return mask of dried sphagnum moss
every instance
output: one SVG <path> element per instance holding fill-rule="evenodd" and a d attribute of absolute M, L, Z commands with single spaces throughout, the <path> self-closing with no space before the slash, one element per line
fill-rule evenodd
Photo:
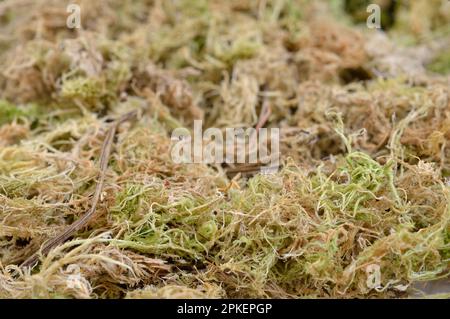
<path fill-rule="evenodd" d="M 445 1 L 436 7 L 425 1 L 399 5 L 390 33 L 372 32 L 352 25 L 345 13 L 345 1 L 121 1 L 117 0 L 81 1 L 83 30 L 68 30 L 65 25 L 65 1 L 0 1 L 0 248 L 0 298 L 198 298 L 253 297 L 297 298 L 302 297 L 407 297 L 416 281 L 448 278 L 450 250 L 450 215 L 449 80 L 446 65 L 448 16 Z M 170 131 L 202 118 L 211 127 L 245 127 L 257 125 L 264 103 L 271 111 L 266 126 L 281 128 L 282 166 L 277 174 L 228 179 L 225 167 L 175 164 L 170 159 Z M 110 119 L 137 109 L 137 120 L 120 124 L 106 174 L 106 182 L 93 219 L 69 241 L 51 250 L 32 271 L 17 266 L 89 210 L 99 171 L 98 163 Z M 380 267 L 380 286 L 368 286 L 370 268 Z M 422 6 L 427 14 L 416 16 Z"/>

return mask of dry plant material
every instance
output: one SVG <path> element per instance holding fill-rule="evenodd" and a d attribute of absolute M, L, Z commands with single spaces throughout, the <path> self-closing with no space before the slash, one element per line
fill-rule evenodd
<path fill-rule="evenodd" d="M 448 0 L 400 2 L 377 1 L 390 10 L 383 32 L 365 28 L 366 1 L 247 0 L 131 1 L 115 0 L 81 1 L 83 29 L 73 30 L 66 28 L 66 0 L 2 0 L 0 10 L 0 298 L 402 298 L 422 296 L 449 297 L 450 254 L 450 121 Z M 260 174 L 259 165 L 236 165 L 176 164 L 171 157 L 171 131 L 179 127 L 191 128 L 194 120 L 203 120 L 204 128 L 280 128 L 281 167 L 273 174 Z"/>
<path fill-rule="evenodd" d="M 114 122 L 108 130 L 101 150 L 100 161 L 99 165 L 100 171 L 98 178 L 98 180 L 92 200 L 91 207 L 88 212 L 57 236 L 44 244 L 40 250 L 39 254 L 44 255 L 48 254 L 55 247 L 63 243 L 68 239 L 76 232 L 87 225 L 92 218 L 94 217 L 96 210 L 104 185 L 106 171 L 108 167 L 108 163 L 113 144 L 114 139 L 118 125 L 136 116 L 136 112 L 134 111 L 124 115 L 119 119 Z M 34 267 L 39 257 L 38 252 L 23 262 L 21 266 L 24 267 Z"/>

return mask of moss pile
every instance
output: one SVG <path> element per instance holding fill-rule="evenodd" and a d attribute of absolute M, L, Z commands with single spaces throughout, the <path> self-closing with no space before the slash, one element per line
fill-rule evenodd
<path fill-rule="evenodd" d="M 449 90 L 450 10 L 448 0 L 379 2 L 387 11 L 385 31 L 370 30 L 358 22 L 364 21 L 366 1 L 244 0 L 218 1 L 80 0 L 82 29 L 66 28 L 68 1 L 45 0 L 4 0 L 0 2 L 0 224 L 0 298 L 329 298 L 396 298 L 412 296 L 419 283 L 439 279 L 448 286 L 450 249 L 450 106 Z M 170 155 L 172 130 L 181 127 L 191 128 L 194 120 L 202 119 L 207 127 L 280 127 L 281 168 L 269 176 L 238 166 L 174 163 Z M 95 214 L 54 245 L 47 245 L 84 218 L 90 210 Z M 36 263 L 26 264 L 34 255 Z"/>

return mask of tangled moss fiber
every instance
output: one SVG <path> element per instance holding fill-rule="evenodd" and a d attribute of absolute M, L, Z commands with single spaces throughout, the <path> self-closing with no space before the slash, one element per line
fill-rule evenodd
<path fill-rule="evenodd" d="M 450 248 L 450 101 L 446 59 L 449 46 L 447 0 L 400 2 L 390 14 L 388 32 L 368 30 L 354 24 L 345 9 L 358 21 L 362 1 L 247 0 L 143 1 L 104 0 L 81 1 L 83 29 L 67 30 L 65 1 L 0 1 L 0 242 L 0 298 L 405 298 L 418 292 L 414 289 L 429 280 L 448 281 Z M 170 154 L 172 129 L 191 126 L 199 118 L 206 127 L 280 127 L 281 168 L 272 175 L 239 166 L 173 163 Z M 117 126 L 94 218 L 46 254 L 39 255 L 39 264 L 31 269 L 19 265 L 90 210 L 99 180 L 99 164 L 112 121 L 134 110 L 135 117 Z"/>

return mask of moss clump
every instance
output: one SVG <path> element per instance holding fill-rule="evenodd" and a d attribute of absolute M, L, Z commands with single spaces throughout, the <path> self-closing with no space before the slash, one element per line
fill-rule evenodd
<path fill-rule="evenodd" d="M 442 74 L 449 74 L 450 72 L 450 52 L 442 52 L 444 53 L 438 55 L 427 67 L 430 71 Z"/>
<path fill-rule="evenodd" d="M 97 0 L 81 2 L 83 30 L 68 30 L 65 25 L 66 7 L 60 0 L 2 1 L 0 43 L 0 295 L 5 298 L 408 298 L 419 281 L 449 279 L 449 236 L 450 112 L 446 48 L 447 1 L 375 1 L 382 6 L 386 32 L 374 32 L 352 22 L 364 22 L 368 1 L 244 0 L 146 1 Z M 203 128 L 280 128 L 280 166 L 277 172 L 262 174 L 259 165 L 233 164 L 177 164 L 171 159 L 173 129 L 191 129 L 194 120 L 203 120 Z M 36 256 L 39 267 L 26 268 Z"/>
<path fill-rule="evenodd" d="M 98 103 L 104 98 L 105 94 L 105 88 L 103 82 L 99 79 L 95 78 L 77 77 L 76 78 L 64 80 L 61 90 L 61 95 L 63 98 L 72 100 L 79 101 L 84 104 L 93 108 L 98 108 Z"/>
<path fill-rule="evenodd" d="M 0 126 L 11 122 L 15 120 L 20 120 L 22 117 L 31 121 L 37 118 L 38 112 L 38 107 L 34 104 L 19 107 L 5 100 L 0 100 Z"/>

